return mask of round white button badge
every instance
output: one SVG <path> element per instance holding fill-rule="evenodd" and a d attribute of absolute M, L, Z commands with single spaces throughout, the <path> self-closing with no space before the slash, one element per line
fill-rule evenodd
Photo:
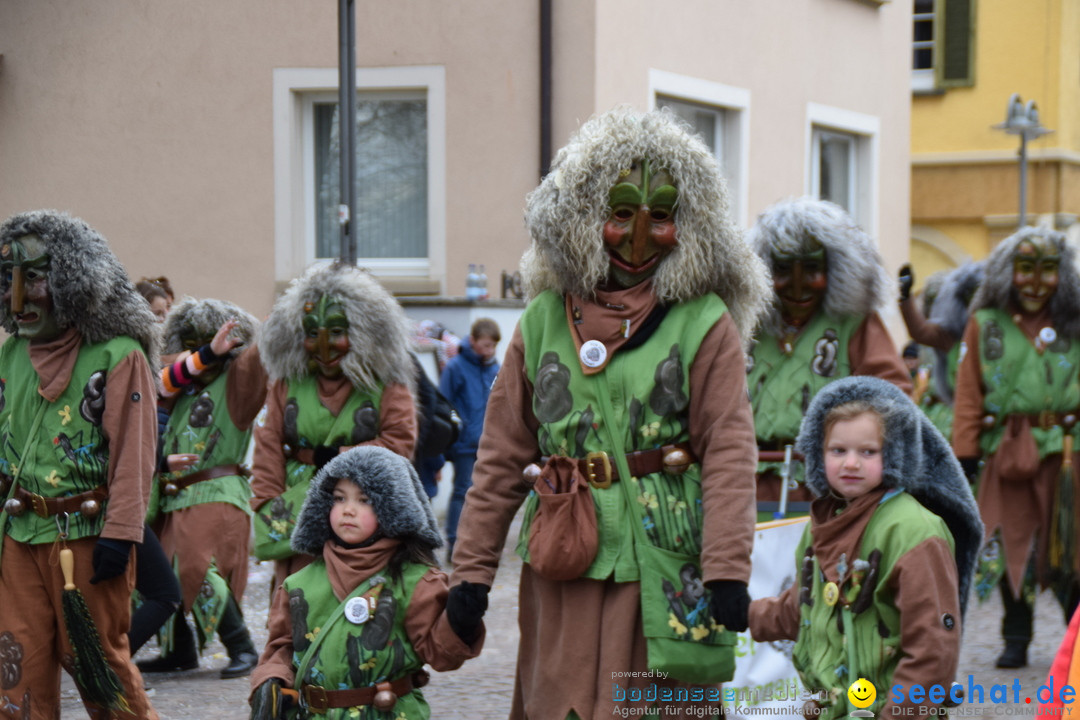
<path fill-rule="evenodd" d="M 606 348 L 602 342 L 595 340 L 588 340 L 580 348 L 579 355 L 582 363 L 587 367 L 594 368 L 603 365 L 606 360 L 607 352 Z"/>
<path fill-rule="evenodd" d="M 346 604 L 344 613 L 347 619 L 354 624 L 363 624 L 369 619 L 370 615 L 368 600 L 366 597 L 353 597 Z"/>

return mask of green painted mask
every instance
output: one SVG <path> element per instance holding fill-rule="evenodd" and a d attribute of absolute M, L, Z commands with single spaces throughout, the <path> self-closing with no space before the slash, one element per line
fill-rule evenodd
<path fill-rule="evenodd" d="M 668 170 L 655 170 L 649 160 L 641 160 L 622 172 L 619 180 L 609 193 L 610 214 L 603 227 L 603 240 L 608 249 L 610 259 L 611 277 L 618 286 L 625 288 L 634 286 L 654 275 L 661 259 L 677 245 L 675 214 L 679 194 Z"/>
<path fill-rule="evenodd" d="M 1019 242 L 1013 258 L 1013 283 L 1016 300 L 1025 313 L 1034 314 L 1042 310 L 1056 291 L 1059 281 L 1060 254 L 1056 244 L 1050 240 L 1041 238 L 1033 238 Z"/>
<path fill-rule="evenodd" d="M 341 362 L 351 347 L 348 334 L 349 322 L 342 304 L 328 295 L 322 295 L 316 303 L 305 303 L 302 322 L 304 333 L 304 347 L 309 356 L 308 365 L 310 371 L 329 377 L 339 377 L 343 372 Z"/>
<path fill-rule="evenodd" d="M 817 241 L 813 241 L 809 250 L 803 252 L 787 253 L 773 252 L 772 257 L 772 267 L 774 288 L 780 301 L 781 316 L 786 324 L 795 327 L 801 327 L 816 313 L 822 302 L 828 285 L 825 249 Z"/>
<path fill-rule="evenodd" d="M 2 299 L 8 305 L 20 337 L 38 341 L 50 340 L 60 335 L 62 329 L 55 317 L 49 282 L 51 263 L 44 241 L 36 235 L 26 235 L 0 247 L 0 269 L 4 274 L 7 288 Z"/>

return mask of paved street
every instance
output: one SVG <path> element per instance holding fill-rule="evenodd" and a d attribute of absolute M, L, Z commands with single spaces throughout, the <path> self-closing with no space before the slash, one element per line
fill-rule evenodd
<path fill-rule="evenodd" d="M 425 690 L 435 720 L 481 720 L 506 718 L 510 706 L 517 641 L 517 585 L 521 563 L 511 551 L 518 527 L 514 524 L 497 581 L 491 595 L 487 643 L 481 657 L 467 663 L 462 669 L 451 673 L 432 673 L 432 682 Z M 1047 670 L 1066 627 L 1059 609 L 1049 592 L 1038 597 L 1035 638 L 1029 652 L 1029 667 L 1019 671 L 996 670 L 992 665 L 1001 648 L 999 634 L 1001 607 L 997 596 L 982 606 L 973 603 L 970 609 L 958 679 L 967 687 L 969 675 L 986 690 L 981 715 L 1001 715 L 1004 711 L 1031 712 L 1031 706 L 1005 708 L 989 703 L 990 687 L 999 683 L 1011 687 L 1018 678 L 1021 684 L 1020 704 L 1045 682 Z M 215 640 L 203 655 L 202 669 L 185 673 L 146 676 L 153 693 L 152 700 L 163 720 L 242 720 L 248 717 L 248 679 L 220 680 L 217 673 L 228 661 L 220 644 Z M 271 564 L 252 563 L 251 579 L 243 605 L 258 648 L 266 639 L 265 623 Z M 65 675 L 63 717 L 68 718 L 86 717 L 70 681 Z M 153 657 L 157 651 L 152 640 L 138 657 Z"/>

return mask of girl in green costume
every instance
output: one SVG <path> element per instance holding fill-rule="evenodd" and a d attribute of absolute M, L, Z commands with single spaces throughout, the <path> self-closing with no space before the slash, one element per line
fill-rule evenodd
<path fill-rule="evenodd" d="M 313 480 L 292 537 L 292 548 L 318 559 L 285 580 L 284 591 L 276 594 L 269 620 L 269 639 L 252 680 L 252 720 L 311 717 L 311 713 L 334 720 L 343 718 L 413 720 L 429 718 L 429 708 L 419 688 L 428 681 L 424 663 L 440 671 L 454 670 L 481 650 L 484 636 L 483 624 L 452 628 L 444 612 L 448 592 L 446 575 L 439 570 L 432 551 L 443 544 L 432 511 L 414 468 L 407 459 L 380 447 L 362 447 L 345 452 L 330 461 Z"/>
<path fill-rule="evenodd" d="M 875 686 L 876 700 L 867 708 L 877 716 L 892 716 L 894 707 L 913 705 L 908 690 L 916 684 L 942 687 L 943 696 L 956 705 L 961 696 L 949 697 L 959 657 L 961 621 L 983 530 L 973 496 L 947 442 L 910 400 L 893 385 L 877 378 L 853 377 L 830 384 L 811 403 L 796 445 L 806 458 L 807 483 L 816 496 L 811 506 L 810 522 L 796 551 L 798 581 L 778 597 L 754 600 L 749 611 L 749 626 L 755 641 L 794 639 L 793 660 L 807 689 L 814 694 L 826 717 L 843 717 L 851 711 L 848 689 L 861 678 Z"/>

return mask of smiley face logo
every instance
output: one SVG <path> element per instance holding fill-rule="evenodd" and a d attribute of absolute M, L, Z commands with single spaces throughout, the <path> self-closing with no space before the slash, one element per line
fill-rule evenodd
<path fill-rule="evenodd" d="M 860 678 L 848 688 L 848 698 L 852 705 L 861 709 L 866 708 L 873 704 L 876 698 L 876 689 L 874 685 L 864 678 Z"/>

